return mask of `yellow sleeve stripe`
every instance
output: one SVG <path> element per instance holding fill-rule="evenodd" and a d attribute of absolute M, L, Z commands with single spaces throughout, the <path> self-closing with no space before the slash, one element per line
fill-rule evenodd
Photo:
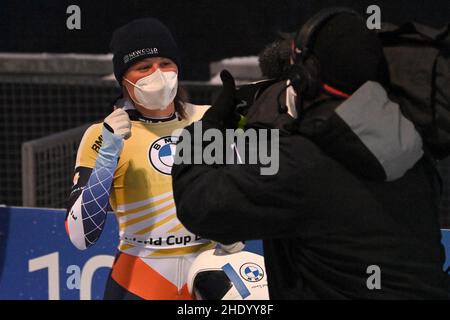
<path fill-rule="evenodd" d="M 177 225 L 173 228 L 169 230 L 168 229 L 168 233 L 174 233 L 178 231 L 184 227 L 181 223 Z"/>
<path fill-rule="evenodd" d="M 207 243 L 205 244 L 201 244 L 188 247 L 179 248 L 171 249 L 163 249 L 157 250 L 147 256 L 148 257 L 152 257 L 173 256 L 190 254 L 214 248 L 215 244 L 216 243 Z"/>
<path fill-rule="evenodd" d="M 121 244 L 119 247 L 119 251 L 124 251 L 128 249 L 136 247 L 134 245 L 126 244 Z"/>
<path fill-rule="evenodd" d="M 166 191 L 160 191 L 158 195 L 147 198 L 146 199 L 134 202 L 122 203 L 124 204 L 118 204 L 117 209 L 121 211 L 126 211 L 133 210 L 139 207 L 144 206 L 173 194 L 169 187 L 169 191 L 165 192 Z"/>
<path fill-rule="evenodd" d="M 122 217 L 141 212 L 142 211 L 155 207 L 161 204 L 170 200 L 173 200 L 173 196 L 171 195 L 143 206 L 130 210 L 123 211 L 119 211 L 118 210 L 117 215 L 119 218 Z"/>
<path fill-rule="evenodd" d="M 176 214 L 173 214 L 169 216 L 156 223 L 145 228 L 133 234 L 138 235 L 142 235 L 147 233 L 168 222 L 175 218 L 176 218 Z"/>
<path fill-rule="evenodd" d="M 122 229 L 130 226 L 145 220 L 156 216 L 162 214 L 175 207 L 175 205 L 176 204 L 172 203 L 168 205 L 155 211 L 145 215 L 139 217 L 134 219 L 129 220 L 120 224 L 119 227 Z"/>

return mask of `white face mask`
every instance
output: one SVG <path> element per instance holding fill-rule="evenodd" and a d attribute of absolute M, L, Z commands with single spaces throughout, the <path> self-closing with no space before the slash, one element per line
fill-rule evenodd
<path fill-rule="evenodd" d="M 149 75 L 138 80 L 135 84 L 125 78 L 125 80 L 134 86 L 134 94 L 138 104 L 149 110 L 163 110 L 167 108 L 169 104 L 173 101 L 176 95 L 178 86 L 177 83 L 177 73 L 172 71 L 163 72 L 158 68 L 156 71 Z"/>

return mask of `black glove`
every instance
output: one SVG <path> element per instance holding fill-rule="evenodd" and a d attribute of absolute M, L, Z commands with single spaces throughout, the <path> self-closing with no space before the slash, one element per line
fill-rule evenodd
<path fill-rule="evenodd" d="M 202 120 L 206 122 L 206 121 L 221 129 L 230 128 L 235 128 L 239 119 L 239 115 L 235 111 L 237 102 L 236 99 L 236 92 L 235 81 L 232 75 L 226 70 L 222 70 L 220 74 L 221 79 L 223 84 L 221 91 L 219 95 L 212 105 L 203 116 Z"/>

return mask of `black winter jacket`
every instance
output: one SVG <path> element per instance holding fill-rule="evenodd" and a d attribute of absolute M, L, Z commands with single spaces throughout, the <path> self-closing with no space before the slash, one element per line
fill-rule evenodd
<path fill-rule="evenodd" d="M 271 299 L 409 299 L 448 298 L 448 277 L 442 269 L 445 258 L 438 221 L 437 189 L 433 176 L 433 167 L 423 155 L 421 139 L 410 122 L 402 116 L 397 105 L 389 100 L 383 88 L 376 83 L 368 82 L 347 100 L 338 102 L 320 102 L 306 113 L 298 132 L 291 132 L 295 122 L 287 114 L 279 115 L 276 97 L 284 84 L 275 84 L 265 91 L 248 113 L 249 127 L 276 127 L 281 129 L 279 171 L 276 175 L 261 176 L 259 165 L 174 165 L 172 171 L 174 196 L 180 221 L 191 231 L 205 237 L 224 243 L 262 238 Z M 374 266 L 379 267 L 381 274 L 381 289 L 369 289 L 368 284 Z"/>

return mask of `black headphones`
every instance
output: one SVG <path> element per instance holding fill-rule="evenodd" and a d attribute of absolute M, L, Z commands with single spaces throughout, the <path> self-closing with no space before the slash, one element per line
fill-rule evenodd
<path fill-rule="evenodd" d="M 296 34 L 292 44 L 291 56 L 293 63 L 288 73 L 288 78 L 297 92 L 300 92 L 303 98 L 315 98 L 318 94 L 321 88 L 320 71 L 320 65 L 318 60 L 313 53 L 312 47 L 318 32 L 324 25 L 336 15 L 344 13 L 352 14 L 361 17 L 356 11 L 346 8 L 333 7 L 321 11 L 308 20 Z"/>

